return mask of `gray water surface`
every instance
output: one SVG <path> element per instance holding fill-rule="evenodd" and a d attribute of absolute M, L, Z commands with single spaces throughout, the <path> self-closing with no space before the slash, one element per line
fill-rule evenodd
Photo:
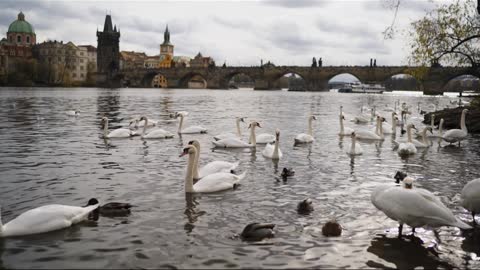
<path fill-rule="evenodd" d="M 458 228 L 443 227 L 439 229 L 440 243 L 431 230 L 417 229 L 416 236 L 397 239 L 397 223 L 389 219 L 370 203 L 370 193 L 379 183 L 393 183 L 393 175 L 398 169 L 418 178 L 415 185 L 433 191 L 462 220 L 471 222 L 470 214 L 459 205 L 459 194 L 465 183 L 480 176 L 480 137 L 472 135 L 458 147 L 441 147 L 434 141 L 433 146 L 405 160 L 399 157 L 389 136 L 382 142 L 371 143 L 361 142 L 365 154 L 352 158 L 345 153 L 350 144 L 350 137 L 339 138 L 338 107 L 343 105 L 347 120 L 345 125 L 358 129 L 371 129 L 370 125 L 357 125 L 349 121 L 359 112 L 362 106 L 392 107 L 397 99 L 412 105 L 412 121 L 419 123 L 423 116 L 416 114 L 418 102 L 425 108 L 432 103 L 445 108 L 454 98 L 388 93 L 380 95 L 239 90 L 91 89 L 5 89 L 0 90 L 0 201 L 4 224 L 28 209 L 47 204 L 85 205 L 89 198 L 96 197 L 102 203 L 115 201 L 129 202 L 135 206 L 128 217 L 102 217 L 96 222 L 85 222 L 63 230 L 37 235 L 0 239 L 0 268 L 297 268 L 301 267 L 356 268 L 388 267 L 409 268 L 420 267 L 431 268 L 480 268 L 480 232 L 461 232 Z M 201 164 L 215 160 L 240 161 L 239 172 L 249 171 L 237 189 L 213 194 L 185 195 L 184 182 L 187 159 L 178 157 L 184 147 L 192 138 L 201 141 Z M 131 117 L 145 115 L 159 122 L 161 127 L 175 134 L 178 122 L 169 118 L 169 112 L 190 111 L 185 125 L 201 125 L 208 128 L 208 134 L 176 136 L 172 139 L 144 141 L 138 138 L 103 141 L 100 118 L 108 115 L 111 129 L 126 126 Z M 257 133 L 273 133 L 277 127 L 281 130 L 280 147 L 285 156 L 277 163 L 262 157 L 263 145 L 255 150 L 211 150 L 212 136 L 224 132 L 234 132 L 236 116 L 259 121 L 263 127 Z M 247 224 L 254 221 L 275 223 L 276 238 L 258 244 L 241 241 L 237 236 Z M 318 115 L 314 123 L 315 143 L 304 146 L 292 146 L 295 135 L 306 131 L 308 114 Z M 321 225 L 334 218 L 345 228 L 341 237 L 327 238 L 321 235 Z M 297 215 L 296 204 L 306 197 L 313 199 L 315 210 L 308 216 Z M 293 167 L 297 173 L 285 182 L 279 177 L 283 167 Z M 66 116 L 65 110 L 81 110 L 79 117 Z M 243 124 L 244 137 L 249 133 Z M 403 233 L 411 234 L 408 226 Z"/>

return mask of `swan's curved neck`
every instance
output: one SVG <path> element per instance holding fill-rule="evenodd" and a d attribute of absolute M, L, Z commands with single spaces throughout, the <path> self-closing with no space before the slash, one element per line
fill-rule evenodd
<path fill-rule="evenodd" d="M 194 192 L 193 185 L 193 169 L 196 164 L 195 163 L 195 159 L 196 153 L 194 154 L 189 154 L 188 161 L 187 171 L 185 181 L 185 192 L 189 193 L 193 193 Z"/>
<path fill-rule="evenodd" d="M 408 142 L 411 143 L 412 143 L 412 139 L 411 128 L 409 125 L 407 128 L 407 134 Z"/>
<path fill-rule="evenodd" d="M 104 125 L 104 137 L 107 137 L 108 135 L 108 119 L 106 119 Z"/>
<path fill-rule="evenodd" d="M 240 127 L 240 119 L 237 119 L 236 122 L 237 133 L 239 137 L 242 137 L 242 135 Z"/>
<path fill-rule="evenodd" d="M 145 135 L 146 130 L 148 123 L 148 119 L 146 118 L 143 120 L 145 121 L 144 126 L 143 128 L 141 137 L 144 137 Z"/>
<path fill-rule="evenodd" d="M 177 133 L 181 133 L 183 125 L 183 121 L 184 119 L 183 115 L 180 115 L 180 120 L 178 128 Z"/>
<path fill-rule="evenodd" d="M 433 113 L 431 116 L 431 127 L 433 130 L 434 126 L 434 122 L 435 116 Z"/>
<path fill-rule="evenodd" d="M 468 132 L 465 121 L 466 115 L 465 111 L 462 111 L 461 119 L 461 123 L 460 123 L 462 131 Z"/>
<path fill-rule="evenodd" d="M 427 132 L 427 128 L 425 128 L 422 132 L 422 142 L 425 144 L 427 144 L 427 138 L 426 134 Z"/>
<path fill-rule="evenodd" d="M 272 158 L 274 159 L 278 159 L 279 157 L 279 137 L 277 136 L 275 143 L 273 154 Z"/>
<path fill-rule="evenodd" d="M 392 134 L 395 135 L 396 133 L 396 131 L 397 121 L 395 117 L 393 117 L 392 122 Z"/>
<path fill-rule="evenodd" d="M 197 144 L 195 146 L 197 150 L 196 152 L 195 159 L 195 164 L 193 170 L 193 178 L 195 179 L 199 179 L 199 175 L 198 170 L 199 164 L 200 150 L 200 146 L 201 145 Z"/>
<path fill-rule="evenodd" d="M 443 118 L 440 122 L 439 127 L 439 135 L 442 136 L 443 132 L 443 125 L 444 123 Z"/>
<path fill-rule="evenodd" d="M 344 134 L 344 129 L 343 118 L 341 114 L 340 117 L 340 133 L 343 134 Z"/>
<path fill-rule="evenodd" d="M 252 126 L 250 132 L 250 134 L 249 143 L 253 145 L 254 146 L 256 146 L 256 139 L 255 130 L 255 126 Z"/>
<path fill-rule="evenodd" d="M 382 121 L 383 120 L 379 120 L 379 136 L 382 138 L 384 138 L 383 126 Z"/>
<path fill-rule="evenodd" d="M 311 118 L 309 118 L 308 125 L 308 134 L 311 136 L 313 136 L 312 121 L 314 120 Z M 342 125 L 343 127 L 343 123 L 342 121 Z"/>

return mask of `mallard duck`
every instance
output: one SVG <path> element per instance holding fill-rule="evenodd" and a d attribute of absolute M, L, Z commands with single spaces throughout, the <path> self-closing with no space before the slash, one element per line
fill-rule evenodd
<path fill-rule="evenodd" d="M 274 237 L 274 233 L 273 229 L 275 225 L 276 224 L 264 223 L 258 223 L 254 222 L 256 223 L 251 223 L 246 226 L 242 232 L 240 236 L 244 241 L 260 241 L 266 238 L 270 238 Z"/>

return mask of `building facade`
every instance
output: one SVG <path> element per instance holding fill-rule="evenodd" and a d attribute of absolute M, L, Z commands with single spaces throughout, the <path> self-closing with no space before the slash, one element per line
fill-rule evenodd
<path fill-rule="evenodd" d="M 211 57 L 203 57 L 201 53 L 199 52 L 190 62 L 190 67 L 195 68 L 206 68 L 213 65 L 214 67 L 215 63 Z"/>
<path fill-rule="evenodd" d="M 170 41 L 170 33 L 168 29 L 168 24 L 164 33 L 164 41 L 160 46 L 160 61 L 159 68 L 168 68 L 172 67 L 172 63 L 174 55 L 174 46 Z"/>
<path fill-rule="evenodd" d="M 147 55 L 143 52 L 139 52 L 129 51 L 131 52 L 126 51 L 122 51 L 121 53 L 120 51 L 120 63 L 119 61 L 120 66 L 120 70 L 131 69 L 140 69 L 145 67 L 145 61 L 147 57 Z"/>
<path fill-rule="evenodd" d="M 111 15 L 106 15 L 103 32 L 97 31 L 97 72 L 103 74 L 107 80 L 113 77 L 118 71 L 120 67 L 119 61 L 120 61 L 119 41 L 120 37 L 120 30 L 117 31 L 116 24 L 113 28 L 112 23 Z"/>

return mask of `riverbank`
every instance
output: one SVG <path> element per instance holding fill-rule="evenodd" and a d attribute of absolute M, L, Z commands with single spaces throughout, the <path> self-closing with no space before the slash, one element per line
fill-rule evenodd
<path fill-rule="evenodd" d="M 435 116 L 435 125 L 439 126 L 440 119 L 444 118 L 444 124 L 443 129 L 445 130 L 457 128 L 460 128 L 460 121 L 462 110 L 466 108 L 469 110 L 466 116 L 466 125 L 469 133 L 480 134 L 480 109 L 477 107 L 468 106 L 470 107 L 460 107 L 450 109 L 446 109 L 434 112 Z M 432 113 L 428 113 L 424 115 L 424 119 L 423 123 L 429 125 L 431 122 L 431 117 Z"/>

